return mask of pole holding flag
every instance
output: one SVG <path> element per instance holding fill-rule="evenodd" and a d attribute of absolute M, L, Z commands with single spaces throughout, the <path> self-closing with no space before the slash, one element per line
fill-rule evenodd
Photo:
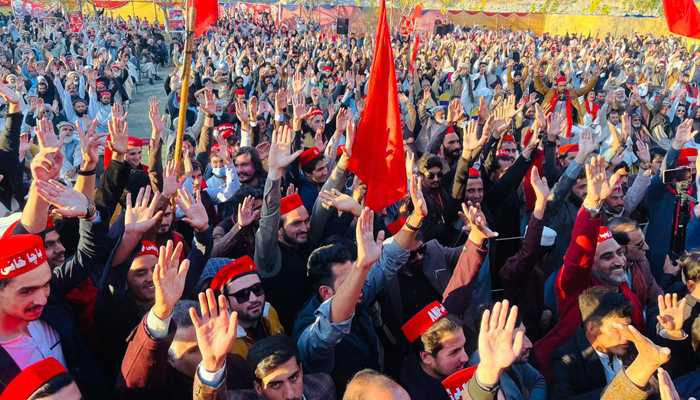
<path fill-rule="evenodd" d="M 367 99 L 354 142 L 352 155 L 348 164 L 348 169 L 353 172 L 367 185 L 366 206 L 375 211 L 379 211 L 404 198 L 407 194 L 407 181 L 396 76 L 390 33 L 386 13 L 385 0 L 381 0 L 374 55 L 368 85 Z"/>

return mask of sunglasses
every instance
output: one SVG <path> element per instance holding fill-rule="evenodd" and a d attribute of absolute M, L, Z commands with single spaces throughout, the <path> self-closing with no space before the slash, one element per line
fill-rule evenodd
<path fill-rule="evenodd" d="M 435 179 L 436 177 L 439 179 L 441 179 L 443 177 L 443 173 L 441 172 L 436 173 L 438 174 L 428 172 L 424 175 L 429 179 Z"/>
<path fill-rule="evenodd" d="M 631 247 L 638 248 L 636 249 L 642 250 L 645 245 L 646 245 L 646 241 L 644 240 L 639 243 L 634 245 L 631 245 L 629 244 L 625 246 Z"/>
<path fill-rule="evenodd" d="M 239 304 L 242 304 L 248 302 L 250 298 L 250 292 L 254 293 L 258 297 L 259 297 L 265 294 L 264 287 L 263 289 L 262 283 L 256 283 L 256 284 L 247 288 L 242 289 L 234 293 L 226 293 L 225 295 L 228 297 L 234 297 Z"/>

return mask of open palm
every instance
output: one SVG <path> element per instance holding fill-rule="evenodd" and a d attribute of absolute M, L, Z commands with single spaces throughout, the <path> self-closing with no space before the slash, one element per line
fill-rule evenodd
<path fill-rule="evenodd" d="M 523 345 L 523 332 L 514 333 L 518 306 L 514 306 L 508 313 L 509 301 L 504 299 L 503 303 L 497 302 L 493 308 L 493 312 L 486 310 L 482 319 L 478 341 L 478 347 L 481 360 L 478 371 L 480 380 L 484 383 L 491 384 L 498 381 L 498 375 L 505 369 L 511 366 L 519 356 Z"/>
<path fill-rule="evenodd" d="M 182 220 L 200 233 L 206 231 L 208 228 L 208 215 L 204 206 L 203 206 L 200 192 L 196 191 L 194 196 L 184 189 L 178 189 L 178 196 L 175 201 L 185 214 L 187 216 Z"/>
<path fill-rule="evenodd" d="M 38 195 L 55 207 L 54 212 L 68 218 L 75 217 L 82 217 L 86 215 L 89 202 L 85 195 L 73 189 L 68 188 L 57 181 L 52 179 L 48 182 L 42 181 L 41 180 L 36 182 Z"/>
<path fill-rule="evenodd" d="M 203 368 L 210 372 L 215 372 L 222 368 L 227 355 L 230 352 L 232 344 L 236 337 L 237 325 L 237 313 L 235 312 L 229 316 L 226 299 L 223 295 L 218 297 L 218 308 L 214 293 L 211 289 L 207 289 L 206 293 L 199 293 L 200 310 L 202 317 L 200 320 L 194 308 L 190 308 L 190 316 L 194 324 L 199 349 L 202 355 Z"/>
<path fill-rule="evenodd" d="M 150 185 L 145 188 L 140 189 L 134 206 L 132 206 L 131 193 L 127 194 L 125 219 L 124 222 L 126 232 L 133 232 L 142 235 L 153 227 L 163 214 L 163 211 L 154 212 L 160 195 L 156 192 L 149 204 L 149 200 L 151 192 Z"/>
<path fill-rule="evenodd" d="M 362 268 L 367 268 L 372 266 L 380 258 L 384 239 L 384 231 L 380 231 L 376 240 L 374 238 L 374 212 L 366 207 L 362 212 L 356 227 L 356 236 L 358 251 L 357 265 Z"/>

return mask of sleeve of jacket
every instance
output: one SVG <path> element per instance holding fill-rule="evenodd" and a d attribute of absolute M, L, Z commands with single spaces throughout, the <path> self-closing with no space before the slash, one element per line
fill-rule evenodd
<path fill-rule="evenodd" d="M 213 127 L 203 126 L 199 139 L 197 149 L 197 154 L 196 158 L 198 162 L 202 165 L 202 168 L 206 168 L 210 161 L 210 155 L 212 144 Z"/>
<path fill-rule="evenodd" d="M 254 261 L 259 270 L 261 278 L 265 278 L 275 276 L 280 270 L 282 262 L 281 257 L 281 252 L 278 245 L 278 238 L 280 215 L 280 203 L 281 199 L 280 184 L 279 180 L 274 181 L 267 179 L 264 190 L 264 201 L 258 230 L 256 234 Z"/>
<path fill-rule="evenodd" d="M 2 171 L 4 178 L 0 183 L 0 200 L 9 208 L 13 194 L 15 191 L 13 184 L 16 174 L 21 173 L 19 159 L 20 135 L 23 116 L 20 112 L 7 115 L 5 125 L 0 137 L 0 171 Z"/>
<path fill-rule="evenodd" d="M 574 224 L 570 245 L 564 257 L 563 264 L 555 283 L 555 287 L 558 299 L 568 299 L 575 298 L 584 290 L 590 286 L 590 276 L 596 249 L 599 230 L 601 223 L 601 217 L 590 218 L 590 214 L 582 207 L 579 211 L 577 218 Z M 564 311 L 560 309 L 560 314 Z"/>
<path fill-rule="evenodd" d="M 449 312 L 460 316 L 464 314 L 471 304 L 472 296 L 476 279 L 475 279 L 485 260 L 488 250 L 483 247 L 478 247 L 472 242 L 468 240 L 465 245 L 466 251 L 462 251 L 459 260 L 450 280 L 443 294 L 443 304 Z"/>
<path fill-rule="evenodd" d="M 132 168 L 129 163 L 111 160 L 106 170 L 101 179 L 98 189 L 95 194 L 95 203 L 107 209 L 110 213 L 113 213 L 121 197 L 123 191 L 127 184 Z"/>
<path fill-rule="evenodd" d="M 496 212 L 504 202 L 503 200 L 513 188 L 517 188 L 522 181 L 534 159 L 527 160 L 521 155 L 503 175 L 484 196 L 484 202 L 488 205 L 489 209 L 492 213 L 497 213 Z"/>
<path fill-rule="evenodd" d="M 203 383 L 198 373 L 196 371 L 193 386 L 193 400 L 225 400 L 228 398 L 227 393 L 227 375 L 225 372 L 223 379 L 216 388 Z"/>
<path fill-rule="evenodd" d="M 108 254 L 109 246 L 108 236 L 110 215 L 104 207 L 98 207 L 99 216 L 92 222 L 80 220 L 80 237 L 76 253 L 61 266 L 53 270 L 53 274 L 51 282 L 51 290 L 60 297 L 64 297 L 66 295 L 81 283 L 85 281 L 92 272 L 103 267 Z"/>
<path fill-rule="evenodd" d="M 186 298 L 196 299 L 199 291 L 196 284 L 207 262 L 211 255 L 213 244 L 212 228 L 208 228 L 205 232 L 201 233 L 195 230 L 191 248 L 188 258 L 190 262 L 189 268 L 187 272 L 183 297 Z"/>
<path fill-rule="evenodd" d="M 161 139 L 159 145 L 157 149 L 152 147 L 149 148 L 149 172 L 148 172 L 151 184 L 153 191 L 157 191 L 162 194 L 163 186 L 163 167 L 162 156 L 163 140 Z"/>
<path fill-rule="evenodd" d="M 529 400 L 548 400 L 548 385 L 546 380 L 542 374 L 529 364 L 527 363 L 519 366 L 519 368 L 523 380 L 523 384 L 530 392 Z"/>
<path fill-rule="evenodd" d="M 560 400 L 596 400 L 600 399 L 604 388 L 597 388 L 585 393 L 576 395 L 573 382 L 576 374 L 580 372 L 573 363 L 577 362 L 567 355 L 559 356 L 555 353 L 552 357 L 552 373 L 553 379 L 549 394 L 549 398 Z"/>
<path fill-rule="evenodd" d="M 327 209 L 317 200 L 314 204 L 310 221 L 309 239 L 312 248 L 314 248 L 325 239 L 323 236 L 325 229 L 334 212 L 338 211 L 334 208 Z M 342 192 L 342 189 L 346 182 L 346 171 L 348 159 L 345 153 L 340 159 L 329 178 L 324 184 L 321 191 L 323 191 L 335 189 Z"/>
<path fill-rule="evenodd" d="M 550 181 L 552 185 L 558 181 L 559 175 L 559 167 L 557 163 L 557 148 L 553 146 L 545 146 L 544 151 L 544 156 L 543 171 L 546 178 L 549 183 Z"/>
<path fill-rule="evenodd" d="M 489 390 L 485 389 L 478 381 L 476 373 L 469 381 L 468 380 L 466 393 L 464 393 L 462 399 L 467 400 L 495 400 L 500 388 L 500 384 L 495 386 Z"/>
<path fill-rule="evenodd" d="M 631 187 L 629 189 L 623 198 L 625 211 L 631 213 L 635 211 L 637 207 L 644 197 L 652 179 L 651 175 L 648 176 L 640 171 Z"/>
<path fill-rule="evenodd" d="M 651 393 L 644 390 L 635 385 L 626 375 L 623 368 L 615 377 L 608 386 L 604 388 L 603 392 L 600 397 L 600 400 L 617 400 L 621 399 L 628 400 L 645 400 L 649 397 Z"/>
<path fill-rule="evenodd" d="M 528 278 L 532 271 L 536 266 L 536 262 L 540 251 L 542 234 L 544 227 L 544 219 L 540 220 L 533 216 L 530 217 L 528 229 L 520 249 L 518 253 L 508 259 L 502 268 L 500 274 L 506 293 L 515 294 L 519 293 L 523 289 L 523 283 L 527 282 Z"/>
<path fill-rule="evenodd" d="M 686 250 L 690 252 L 700 247 L 700 218 L 693 216 L 688 224 L 687 228 L 686 237 Z"/>
<path fill-rule="evenodd" d="M 550 88 L 545 85 L 540 76 L 539 73 L 534 73 L 534 82 L 535 88 L 541 95 L 546 96 L 547 94 L 550 90 Z"/>
<path fill-rule="evenodd" d="M 146 324 L 147 312 L 143 319 L 128 339 L 127 351 L 122 362 L 120 374 L 117 380 L 116 391 L 120 399 L 131 399 L 135 392 L 157 393 L 165 388 L 167 371 L 169 367 L 168 360 L 168 354 L 169 348 L 173 341 L 177 328 L 175 323 L 171 320 L 167 337 L 161 340 L 155 339 L 148 331 Z"/>
<path fill-rule="evenodd" d="M 546 206 L 546 211 L 550 214 L 561 208 L 576 182 L 581 170 L 584 166 L 574 161 L 572 162 L 559 179 L 559 181 L 554 185 Z"/>

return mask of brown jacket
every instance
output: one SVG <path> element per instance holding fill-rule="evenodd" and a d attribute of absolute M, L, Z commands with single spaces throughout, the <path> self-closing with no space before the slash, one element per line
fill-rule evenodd
<path fill-rule="evenodd" d="M 226 390 L 226 376 L 219 386 L 215 388 L 202 383 L 197 373 L 194 380 L 193 400 L 260 400 L 260 398 L 254 389 L 246 390 Z M 321 373 L 317 374 L 311 374 L 303 376 L 303 392 L 306 400 L 336 400 L 335 384 L 329 375 Z"/>
<path fill-rule="evenodd" d="M 577 110 L 577 120 L 573 122 L 580 124 L 583 124 L 583 118 L 585 110 L 581 106 L 578 99 L 581 96 L 586 96 L 596 85 L 598 78 L 596 77 L 590 80 L 586 86 L 580 89 L 568 90 L 571 100 L 571 106 Z M 543 104 L 550 104 L 557 91 L 555 87 L 550 87 L 546 86 L 539 74 L 535 73 L 534 78 L 535 89 L 544 96 Z"/>

